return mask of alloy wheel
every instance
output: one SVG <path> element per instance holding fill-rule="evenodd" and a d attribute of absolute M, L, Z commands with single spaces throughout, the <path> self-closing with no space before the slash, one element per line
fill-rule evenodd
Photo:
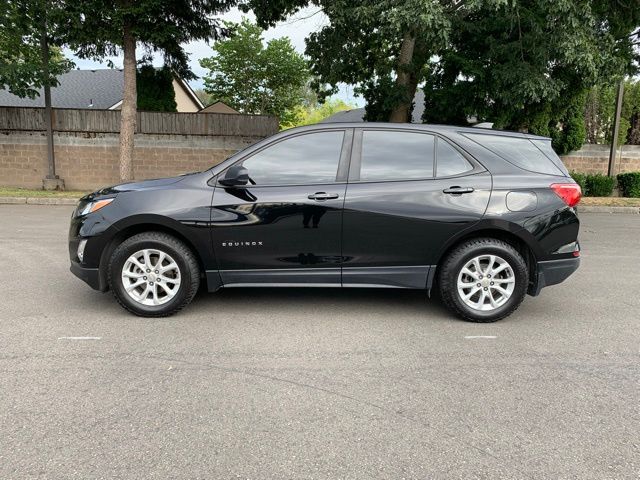
<path fill-rule="evenodd" d="M 496 255 L 479 255 L 466 262 L 459 273 L 457 281 L 457 290 L 462 301 L 472 309 L 483 311 L 492 311 L 504 305 L 512 295 L 515 287 L 515 274 L 510 264 L 502 258 Z"/>
<path fill-rule="evenodd" d="M 173 299 L 179 290 L 181 281 L 181 274 L 179 266 L 169 254 L 157 249 L 142 249 L 128 257 L 123 266 L 121 274 L 122 284 L 127 295 L 138 303 L 147 306 L 156 306 L 165 304 Z"/>

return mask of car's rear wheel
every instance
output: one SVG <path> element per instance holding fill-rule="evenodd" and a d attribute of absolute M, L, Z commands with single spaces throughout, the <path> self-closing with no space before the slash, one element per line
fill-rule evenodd
<path fill-rule="evenodd" d="M 160 232 L 145 232 L 129 238 L 119 245 L 112 254 L 108 269 L 108 279 L 110 287 L 119 303 L 127 310 L 137 315 L 147 317 L 160 317 L 172 315 L 188 304 L 193 298 L 198 289 L 200 276 L 198 263 L 190 249 L 182 242 L 174 237 Z"/>
<path fill-rule="evenodd" d="M 440 267 L 439 286 L 443 302 L 447 308 L 465 320 L 476 322 L 492 322 L 502 319 L 515 311 L 524 299 L 528 284 L 528 271 L 526 262 L 520 253 L 511 245 L 503 241 L 491 238 L 477 238 L 462 243 L 449 254 Z"/>

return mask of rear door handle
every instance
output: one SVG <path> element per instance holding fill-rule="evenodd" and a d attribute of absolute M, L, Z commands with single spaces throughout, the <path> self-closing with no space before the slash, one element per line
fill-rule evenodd
<path fill-rule="evenodd" d="M 308 195 L 308 199 L 320 201 L 322 201 L 330 199 L 336 199 L 340 196 L 336 193 L 316 192 L 317 193 Z"/>
<path fill-rule="evenodd" d="M 474 188 L 470 187 L 453 186 L 451 187 L 443 190 L 443 193 L 448 194 L 459 194 L 472 193 L 474 190 Z"/>

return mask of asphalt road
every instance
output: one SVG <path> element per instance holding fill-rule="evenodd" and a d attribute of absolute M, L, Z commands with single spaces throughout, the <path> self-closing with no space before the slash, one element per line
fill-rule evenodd
<path fill-rule="evenodd" d="M 68 271 L 66 234 L 71 207 L 0 206 L 0 212 L 0 479 L 48 478 L 53 479 L 206 479 L 399 478 L 635 479 L 640 477 L 640 216 L 583 214 L 582 223 L 583 266 L 564 284 L 544 290 L 539 298 L 528 297 L 515 315 L 496 324 L 470 324 L 452 318 L 437 301 L 427 301 L 423 292 L 370 290 L 239 289 L 199 295 L 181 315 L 160 321 L 129 316 L 111 297 L 91 290 Z M 63 337 L 97 337 L 82 340 Z"/>

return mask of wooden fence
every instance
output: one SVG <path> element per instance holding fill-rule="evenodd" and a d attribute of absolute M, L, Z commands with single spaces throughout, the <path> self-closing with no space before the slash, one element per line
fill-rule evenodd
<path fill-rule="evenodd" d="M 136 133 L 186 135 L 266 137 L 278 132 L 278 121 L 276 117 L 260 115 L 197 113 L 138 112 Z M 53 131 L 65 132 L 118 133 L 120 129 L 120 110 L 59 109 L 53 109 Z M 0 130 L 27 131 L 45 131 L 44 108 L 0 107 Z"/>

